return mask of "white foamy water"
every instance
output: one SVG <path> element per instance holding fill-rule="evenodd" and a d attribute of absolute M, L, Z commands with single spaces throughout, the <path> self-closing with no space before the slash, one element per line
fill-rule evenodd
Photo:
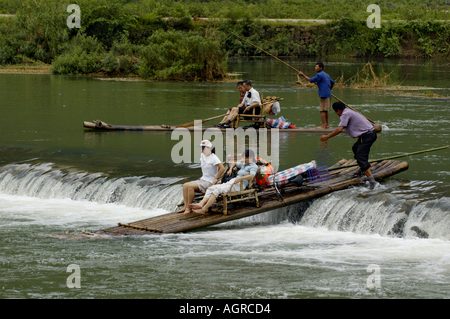
<path fill-rule="evenodd" d="M 295 225 L 286 221 L 276 225 L 261 227 L 254 226 L 249 228 L 225 229 L 218 231 L 207 231 L 193 235 L 185 233 L 186 238 L 193 237 L 199 241 L 207 239 L 217 241 L 236 249 L 232 254 L 242 254 L 248 257 L 258 257 L 259 262 L 272 259 L 282 259 L 284 263 L 290 260 L 311 259 L 322 262 L 331 261 L 337 263 L 357 263 L 363 260 L 370 262 L 386 262 L 391 263 L 395 261 L 422 262 L 438 262 L 443 266 L 442 270 L 447 271 L 450 275 L 450 241 L 440 239 L 398 238 L 383 237 L 379 235 L 359 234 L 352 232 L 334 231 L 323 228 L 315 228 L 299 225 Z"/>
<path fill-rule="evenodd" d="M 84 172 L 54 169 L 52 162 L 33 165 L 27 164 L 11 164 L 0 168 L 0 193 L 14 195 L 34 197 L 44 199 L 71 199 L 75 201 L 86 201 L 105 204 L 113 203 L 145 209 L 153 209 L 162 208 L 172 211 L 182 198 L 181 185 L 167 186 L 178 181 L 178 178 L 166 179 L 154 177 L 141 177 L 109 178 L 98 173 L 90 174 Z"/>
<path fill-rule="evenodd" d="M 160 215 L 169 212 L 163 209 L 157 209 L 147 210 L 123 205 L 111 204 L 103 204 L 94 202 L 82 201 L 77 201 L 69 199 L 43 199 L 34 197 L 11 195 L 0 194 L 0 227 L 14 227 L 53 226 L 59 226 L 63 229 L 70 227 L 76 229 L 88 226 L 92 227 L 109 226 L 113 226 L 120 222 L 128 222 Z"/>
<path fill-rule="evenodd" d="M 435 198 L 421 202 L 416 200 L 417 192 L 423 197 L 437 192 L 438 183 L 411 181 L 407 186 L 398 182 L 386 183 L 372 191 L 359 187 L 337 192 L 318 199 L 188 233 L 159 235 L 79 242 L 36 236 L 65 231 L 95 230 L 114 226 L 119 222 L 130 222 L 167 213 L 181 198 L 181 185 L 171 185 L 171 179 L 130 177 L 109 179 L 98 174 L 71 173 L 56 169 L 49 164 L 33 166 L 22 164 L 2 170 L 0 177 L 0 226 L 4 243 L 0 253 L 0 261 L 5 282 L 0 288 L 0 297 L 39 298 L 90 298 L 123 296 L 157 298 L 308 298 L 312 297 L 375 298 L 443 298 L 450 293 L 449 201 L 447 197 Z M 67 265 L 78 264 L 82 271 L 82 289 L 67 290 Z M 378 272 L 377 288 L 369 287 L 367 281 L 375 266 Z"/>
<path fill-rule="evenodd" d="M 6 297 L 49 298 L 62 297 L 79 298 L 112 297 L 122 295 L 146 297 L 210 298 L 243 296 L 250 298 L 355 297 L 375 298 L 398 297 L 424 297 L 437 298 L 447 296 L 450 283 L 450 241 L 441 239 L 395 238 L 381 235 L 332 230 L 322 227 L 312 227 L 288 222 L 289 216 L 315 207 L 287 208 L 185 234 L 151 235 L 132 238 L 78 242 L 41 237 L 32 235 L 60 231 L 92 230 L 167 213 L 164 209 L 147 210 L 110 203 L 105 204 L 67 199 L 43 199 L 32 197 L 1 194 L 0 199 L 0 226 L 7 239 L 4 243 L 0 260 L 3 264 L 4 283 L 0 295 Z M 69 290 L 65 286 L 65 268 L 70 264 L 78 264 L 82 270 L 82 288 Z M 368 270 L 369 265 L 378 267 L 380 274 L 380 288 L 368 288 L 367 279 L 373 272 Z M 41 289 L 42 282 L 49 288 Z"/>
<path fill-rule="evenodd" d="M 347 231 L 363 234 L 377 234 L 388 237 L 412 237 L 450 239 L 450 198 L 446 197 L 422 202 L 406 199 L 398 193 L 394 194 L 396 183 L 378 186 L 374 191 L 370 191 L 366 188 L 362 187 L 353 188 L 330 194 L 313 202 L 303 215 L 299 224 L 310 227 L 322 227 L 330 230 Z M 418 187 L 423 193 L 432 191 L 435 185 L 431 186 L 420 182 Z"/>

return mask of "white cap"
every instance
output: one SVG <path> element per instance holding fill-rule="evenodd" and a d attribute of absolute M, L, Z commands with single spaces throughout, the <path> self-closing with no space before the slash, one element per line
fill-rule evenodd
<path fill-rule="evenodd" d="M 202 147 L 207 147 L 212 148 L 212 143 L 208 140 L 203 140 L 199 146 Z"/>

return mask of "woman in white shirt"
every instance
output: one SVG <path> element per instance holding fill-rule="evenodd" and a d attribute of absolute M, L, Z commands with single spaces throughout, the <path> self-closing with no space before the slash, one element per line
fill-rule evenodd
<path fill-rule="evenodd" d="M 183 188 L 184 208 L 178 211 L 178 213 L 184 212 L 185 215 L 191 212 L 190 206 L 188 205 L 192 203 L 195 196 L 195 191 L 201 191 L 206 192 L 207 188 L 212 185 L 216 184 L 218 180 L 222 175 L 225 170 L 225 168 L 219 158 L 215 155 L 212 144 L 209 140 L 203 140 L 199 146 L 203 147 L 202 148 L 202 153 L 200 158 L 202 171 L 202 177 L 198 180 L 191 182 L 183 184 Z"/>

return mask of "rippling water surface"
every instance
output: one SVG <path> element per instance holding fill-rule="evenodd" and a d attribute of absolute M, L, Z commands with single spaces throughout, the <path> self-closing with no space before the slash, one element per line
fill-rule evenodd
<path fill-rule="evenodd" d="M 447 298 L 450 291 L 450 163 L 448 150 L 408 157 L 409 169 L 384 181 L 373 192 L 358 186 L 290 207 L 184 234 L 87 241 L 61 240 L 44 236 L 63 231 L 95 230 L 166 213 L 181 201 L 181 183 L 199 177 L 200 167 L 191 163 L 174 164 L 170 157 L 171 149 L 179 140 L 172 140 L 170 133 L 144 132 L 91 132 L 83 129 L 82 122 L 100 119 L 113 124 L 179 124 L 220 114 L 237 103 L 238 95 L 234 83 L 169 83 L 101 81 L 86 77 L 35 75 L 0 75 L 0 236 L 1 298 Z M 449 100 L 391 95 L 379 90 L 340 90 L 332 92 L 368 117 L 383 124 L 383 129 L 370 154 L 376 158 L 449 145 Z M 265 94 L 283 97 L 282 115 L 299 127 L 319 126 L 318 97 L 316 89 L 298 89 L 292 71 L 274 60 L 229 60 L 229 70 L 254 81 L 254 88 Z M 319 135 L 282 133 L 280 137 L 280 170 L 316 159 L 319 165 L 331 165 L 343 158 L 351 158 L 352 139 L 342 134 L 322 144 L 318 140 Z M 446 63 L 409 61 L 379 61 L 373 63 L 377 70 L 393 71 L 393 80 L 408 85 L 434 87 L 439 94 L 450 95 L 445 75 L 450 69 Z M 332 77 L 352 75 L 368 61 L 353 60 L 327 60 L 325 69 Z M 77 264 L 81 271 L 81 288 L 67 288 L 67 266 Z M 289 60 L 290 64 L 310 75 L 314 73 L 314 61 Z M 332 127 L 338 124 L 338 117 L 330 113 Z M 192 145 L 193 157 L 199 151 Z"/>

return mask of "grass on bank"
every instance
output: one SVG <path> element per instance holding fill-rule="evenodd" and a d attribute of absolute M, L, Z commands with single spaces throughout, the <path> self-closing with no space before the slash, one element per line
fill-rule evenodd
<path fill-rule="evenodd" d="M 340 19 L 344 18 L 362 20 L 368 18 L 367 7 L 371 2 L 360 0 L 265 0 L 124 0 L 119 2 L 127 13 L 141 16 L 151 14 L 166 17 L 195 16 L 199 17 L 236 19 L 243 18 L 256 19 L 260 18 L 291 19 Z M 444 0 L 440 1 L 434 0 L 379 0 L 375 2 L 381 7 L 383 20 L 408 20 L 421 19 L 450 20 L 450 3 Z M 20 0 L 0 0 L 0 14 L 14 14 L 19 11 L 24 1 Z M 59 0 L 64 4 L 69 1 Z M 78 3 L 74 0 L 73 3 Z"/>
<path fill-rule="evenodd" d="M 15 64 L 0 65 L 0 73 L 13 74 L 51 74 L 51 65 L 38 61 L 29 58 L 21 55 L 16 57 L 22 62 Z"/>

